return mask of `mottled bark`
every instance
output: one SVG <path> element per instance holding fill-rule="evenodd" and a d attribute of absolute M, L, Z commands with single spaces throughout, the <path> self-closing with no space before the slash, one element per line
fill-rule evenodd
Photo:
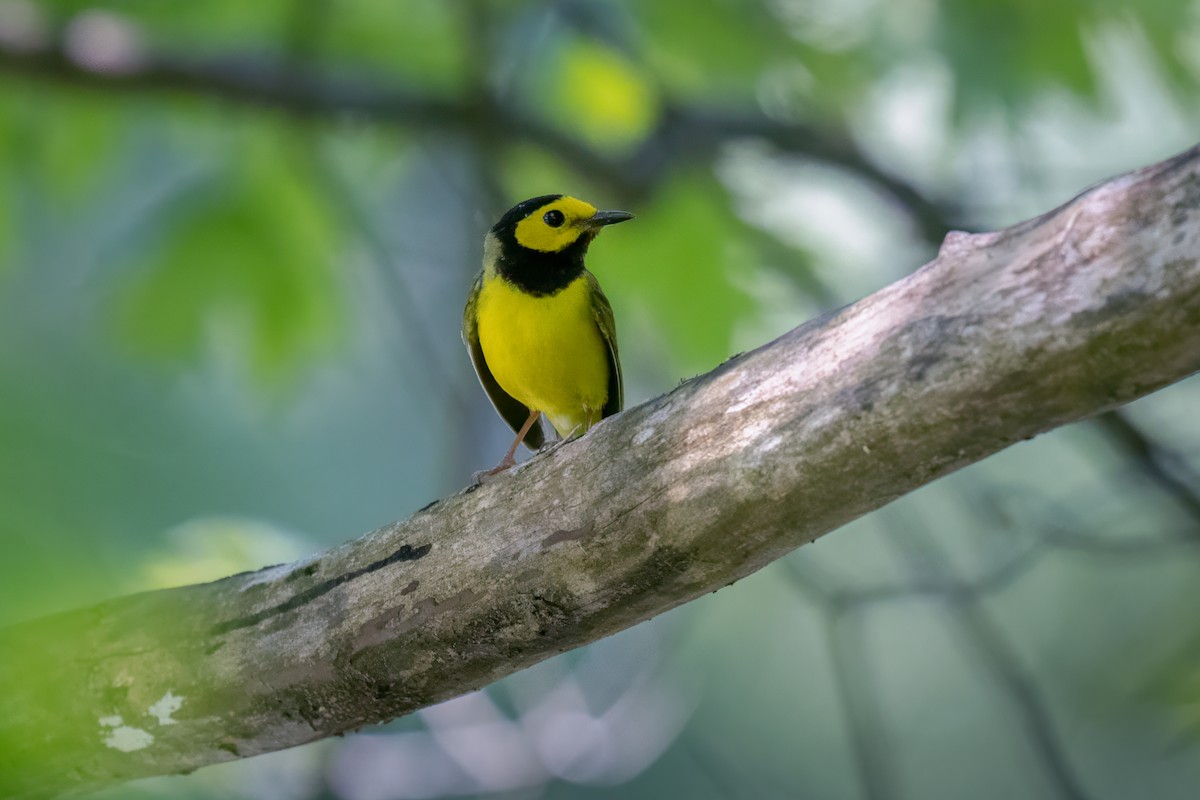
<path fill-rule="evenodd" d="M 634 409 L 485 486 L 444 499 L 411 517 L 308 560 L 202 585 L 132 596 L 0 632 L 0 795 L 26 797 L 97 787 L 139 776 L 177 772 L 304 743 L 386 720 L 481 686 L 552 655 L 618 631 L 737 580 L 793 549 L 936 478 L 1040 432 L 1116 407 L 1200 369 L 1200 149 L 1099 186 L 1052 213 L 997 233 L 949 236 L 936 261 L 854 305 L 824 316 Z"/>

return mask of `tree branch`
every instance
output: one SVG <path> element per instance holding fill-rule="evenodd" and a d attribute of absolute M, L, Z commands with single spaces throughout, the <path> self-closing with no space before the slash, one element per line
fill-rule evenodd
<path fill-rule="evenodd" d="M 444 499 L 399 522 L 311 559 L 205 584 L 129 597 L 0 631 L 0 795 L 22 797 L 93 788 L 140 776 L 169 773 L 285 748 L 384 721 L 481 686 L 567 649 L 594 641 L 746 576 L 785 553 L 930 481 L 1040 432 L 1114 408 L 1200 369 L 1200 146 L 1178 157 L 1098 186 L 1054 212 L 997 233 L 949 236 L 937 259 L 910 276 L 845 309 L 826 315 L 622 415 L 484 486 Z"/>
<path fill-rule="evenodd" d="M 1171 498 L 1193 522 L 1195 535 L 1200 535 L 1200 481 L 1180 455 L 1154 441 L 1126 416 L 1118 412 L 1112 412 L 1097 418 L 1096 423 L 1112 442 L 1126 454 L 1152 482 Z"/>

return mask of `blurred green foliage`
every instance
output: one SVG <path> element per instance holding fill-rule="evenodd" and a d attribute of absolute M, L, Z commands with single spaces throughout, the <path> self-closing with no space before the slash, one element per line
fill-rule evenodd
<path fill-rule="evenodd" d="M 305 165 L 308 153 L 289 131 L 274 127 L 246 127 L 228 141 L 234 156 L 177 202 L 180 207 L 163 210 L 164 219 L 152 219 L 156 241 L 128 292 L 119 300 L 119 331 L 141 353 L 193 362 L 201 353 L 214 324 L 226 328 L 254 375 L 270 380 L 321 353 L 336 330 L 345 305 L 334 276 L 337 232 L 327 199 L 318 194 Z"/>
<path fill-rule="evenodd" d="M 641 232 L 634 237 L 610 236 L 595 247 L 604 259 L 606 279 L 609 275 L 621 294 L 623 307 L 653 321 L 676 361 L 686 371 L 703 371 L 728 355 L 736 324 L 754 311 L 752 303 L 738 284 L 746 279 L 747 265 L 738 261 L 740 227 L 730 212 L 729 199 L 714 180 L 696 177 L 688 180 L 676 179 L 660 189 L 652 204 L 638 211 L 642 217 Z M 680 303 L 680 286 L 688 286 L 687 303 Z"/>
<path fill-rule="evenodd" d="M 674 0 L 649 0 L 629 5 L 641 26 L 634 41 L 640 56 L 645 59 L 647 78 L 682 96 L 720 97 L 727 93 L 736 98 L 745 94 L 764 71 L 799 50 L 768 4 L 727 0 L 695 4 L 682 14 L 680 4 Z"/>
<path fill-rule="evenodd" d="M 1050 208 L 1093 181 L 1195 144 L 1200 16 L 1193 1 L 876 0 L 606 0 L 199 2 L 0 1 L 0 535 L 0 624 L 136 590 L 256 567 L 354 537 L 458 487 L 501 452 L 508 435 L 479 390 L 456 337 L 484 229 L 514 200 L 559 190 L 639 216 L 596 242 L 588 260 L 615 306 L 631 405 L 918 266 L 937 244 L 918 233 L 938 226 L 995 227 Z M 1200 525 L 1133 457 L 1089 428 L 1074 428 L 1012 451 L 863 520 L 728 591 L 495 688 L 488 697 L 513 716 L 570 683 L 599 715 L 631 684 L 688 693 L 684 728 L 644 773 L 583 780 L 565 768 L 531 784 L 548 796 L 660 797 L 683 786 L 691 797 L 1063 797 L 1054 759 L 1100 796 L 1192 797 L 1200 769 L 1195 753 L 1164 755 L 1175 714 L 1195 706 L 1191 646 L 1199 562 L 1173 535 Z M 337 794 L 328 782 L 345 752 L 339 742 L 140 788 L 148 796 L 320 797 Z M 1194 380 L 1138 405 L 1131 413 L 1187 483 L 1200 469 Z M 844 599 L 874 588 L 986 577 L 1029 547 L 1040 557 L 982 598 L 900 591 L 890 605 Z M 681 108 L 708 119 L 800 123 L 815 134 L 768 146 L 733 128 L 669 129 Z M 982 612 L 999 619 L 1015 653 L 1010 661 L 973 646 L 962 621 Z M 426 756 L 450 758 L 433 716 L 397 721 L 383 736 L 413 736 Z M 1029 704 L 1044 703 L 1055 721 L 1046 741 L 1031 734 Z M 16 57 L 41 45 L 58 53 L 52 65 L 30 66 Z M 487 794 L 475 783 L 446 781 L 444 793 Z M 1169 692 L 1142 691 L 1170 662 Z"/>
<path fill-rule="evenodd" d="M 649 133 L 657 117 L 657 102 L 652 89 L 635 66 L 614 50 L 600 46 L 589 40 L 565 44 L 550 72 L 553 76 L 554 88 L 545 95 L 553 99 L 546 110 L 560 123 L 577 129 L 590 143 L 603 147 L 636 143 Z"/>

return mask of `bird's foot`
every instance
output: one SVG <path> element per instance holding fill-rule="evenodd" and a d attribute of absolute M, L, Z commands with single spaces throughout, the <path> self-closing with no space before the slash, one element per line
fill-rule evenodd
<path fill-rule="evenodd" d="M 514 456 L 508 455 L 503 459 L 493 468 L 473 473 L 472 477 L 476 485 L 481 485 L 493 479 L 502 473 L 515 466 L 516 462 Z"/>

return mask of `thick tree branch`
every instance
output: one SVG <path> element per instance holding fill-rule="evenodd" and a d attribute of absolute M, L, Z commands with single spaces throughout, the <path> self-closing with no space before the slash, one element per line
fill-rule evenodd
<path fill-rule="evenodd" d="M 477 86 L 460 97 L 397 87 L 394 80 L 307 69 L 290 60 L 279 62 L 252 57 L 197 58 L 131 54 L 127 63 L 100 68 L 72 59 L 60 46 L 35 42 L 15 43 L 0 37 L 0 71 L 118 93 L 170 93 L 206 96 L 240 105 L 272 108 L 295 116 L 369 120 L 414 130 L 472 136 L 485 132 L 488 140 L 504 144 L 531 143 L 563 161 L 567 166 L 630 201 L 650 194 L 671 170 L 713 158 L 723 145 L 736 140 L 759 139 L 785 153 L 834 164 L 869 181 L 911 213 L 922 235 L 937 242 L 945 235 L 956 212 L 924 195 L 918 188 L 875 163 L 844 134 L 771 118 L 753 110 L 703 109 L 668 102 L 663 106 L 657 127 L 629 154 L 618 156 L 605 153 L 527 113 L 518 103 L 501 101 Z"/>
<path fill-rule="evenodd" d="M 1114 408 L 1200 369 L 1200 154 L 1200 149 L 1098 186 L 1054 212 L 995 234 L 951 234 L 935 262 L 852 306 L 825 316 L 598 426 L 594 431 L 484 486 L 440 501 L 411 517 L 311 559 L 207 584 L 128 597 L 0 632 L 0 795 L 31 797 L 197 767 L 288 747 L 380 722 L 481 686 L 540 660 L 625 628 L 749 574 L 796 547 L 949 472 L 1045 430 Z"/>

